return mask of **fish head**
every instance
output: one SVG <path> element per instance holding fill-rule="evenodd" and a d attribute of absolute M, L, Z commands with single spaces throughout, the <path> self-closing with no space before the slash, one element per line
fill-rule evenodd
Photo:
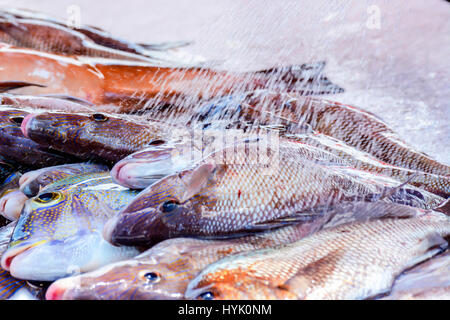
<path fill-rule="evenodd" d="M 37 196 L 26 201 L 10 241 L 9 247 L 2 256 L 1 265 L 16 278 L 41 281 L 50 281 L 79 272 L 87 271 L 124 257 L 130 257 L 129 254 L 137 254 L 136 249 L 123 247 L 122 248 L 114 247 L 103 239 L 101 232 L 105 220 L 112 215 L 110 206 L 102 202 L 101 194 L 90 189 L 84 190 L 80 188 L 55 188 L 43 189 Z"/>
<path fill-rule="evenodd" d="M 141 124 L 122 118 L 115 117 L 101 113 L 85 114 L 45 113 L 31 114 L 25 118 L 21 126 L 24 135 L 37 142 L 47 145 L 51 144 L 52 148 L 77 155 L 83 158 L 97 157 L 116 162 L 128 155 L 141 149 L 151 142 L 164 139 L 165 129 L 162 123 L 151 125 Z"/>
<path fill-rule="evenodd" d="M 132 259 L 113 263 L 96 270 L 83 274 L 58 280 L 52 284 L 47 292 L 46 298 L 53 300 L 169 300 L 184 298 L 184 292 L 189 281 L 193 277 L 189 257 L 180 255 L 179 244 L 158 247 L 158 245 L 150 249 L 146 252 Z"/>
<path fill-rule="evenodd" d="M 182 218 L 188 214 L 193 219 L 199 214 L 201 214 L 203 198 L 199 193 L 209 182 L 211 175 L 215 172 L 216 168 L 215 164 L 205 163 L 193 168 L 164 178 L 153 184 L 145 189 L 134 199 L 116 216 L 106 223 L 103 232 L 104 238 L 116 245 L 151 245 L 165 239 L 171 238 L 177 235 L 177 229 L 183 229 Z"/>
<path fill-rule="evenodd" d="M 207 267 L 198 274 L 188 285 L 185 294 L 185 299 L 212 300 L 266 300 L 297 299 L 289 290 L 289 288 L 276 284 L 276 278 L 269 282 L 258 278 L 257 273 L 257 266 L 253 269 L 247 269 L 239 267 L 239 260 L 235 263 L 227 257 Z"/>
<path fill-rule="evenodd" d="M 91 173 L 99 173 L 108 171 L 108 167 L 104 165 L 91 163 L 78 163 L 74 164 L 69 164 L 65 165 L 48 167 L 37 170 L 27 172 L 21 176 L 19 181 L 20 189 L 25 195 L 31 198 L 35 196 L 46 186 L 52 183 L 63 179 L 72 176 Z"/>
<path fill-rule="evenodd" d="M 11 162 L 35 166 L 42 166 L 42 164 L 51 165 L 66 163 L 68 162 L 68 158 L 50 151 L 46 148 L 24 136 L 21 130 L 21 126 L 25 120 L 30 115 L 27 111 L 11 109 L 3 106 L 0 112 L 0 152 L 5 158 L 7 160 Z"/>
<path fill-rule="evenodd" d="M 190 167 L 195 162 L 195 158 L 198 154 L 196 149 L 191 147 L 189 142 L 168 143 L 165 141 L 161 140 L 152 142 L 152 145 L 144 149 L 130 155 L 115 164 L 111 171 L 111 175 L 115 182 L 129 188 L 144 189 L 158 180 L 166 176 L 175 174 Z"/>
<path fill-rule="evenodd" d="M 23 207 L 25 203 L 29 198 L 18 189 L 9 189 L 4 192 L 1 196 L 0 201 L 0 214 L 9 220 L 14 221 L 18 219 Z"/>
<path fill-rule="evenodd" d="M 185 295 L 185 299 L 210 300 L 238 300 L 283 299 L 284 297 L 277 290 L 273 290 L 270 285 L 263 282 L 258 279 L 251 276 L 243 270 L 232 268 L 224 268 L 208 273 L 202 272 L 190 282 L 186 290 Z"/>

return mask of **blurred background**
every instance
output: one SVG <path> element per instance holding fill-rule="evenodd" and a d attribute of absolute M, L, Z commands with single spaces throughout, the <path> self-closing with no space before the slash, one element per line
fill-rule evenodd
<path fill-rule="evenodd" d="M 341 102 L 356 105 L 376 114 L 384 120 L 407 142 L 442 162 L 450 165 L 450 3 L 443 0 L 338 0 L 281 0 L 273 1 L 251 0 L 194 0 L 129 0 L 125 1 L 87 0 L 0 0 L 0 6 L 24 8 L 36 10 L 58 17 L 81 23 L 100 27 L 116 35 L 133 41 L 145 43 L 186 40 L 195 42 L 184 50 L 221 62 L 219 68 L 233 70 L 255 70 L 274 66 L 304 63 L 323 60 L 327 62 L 325 72 L 331 80 L 346 89 L 345 93 L 326 97 Z"/>

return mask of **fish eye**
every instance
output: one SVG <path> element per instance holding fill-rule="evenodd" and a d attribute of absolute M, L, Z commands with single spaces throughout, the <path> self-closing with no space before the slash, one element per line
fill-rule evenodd
<path fill-rule="evenodd" d="M 149 272 L 149 273 L 144 274 L 144 276 L 147 280 L 148 282 L 152 283 L 156 283 L 160 281 L 160 277 L 157 273 L 153 272 Z"/>
<path fill-rule="evenodd" d="M 162 212 L 169 213 L 167 212 L 172 212 L 174 210 L 178 207 L 178 203 L 176 201 L 170 200 L 165 202 L 164 202 L 161 208 Z"/>
<path fill-rule="evenodd" d="M 13 124 L 21 125 L 23 121 L 24 117 L 22 116 L 13 116 L 15 117 L 11 117 L 9 118 L 11 122 L 15 123 Z"/>
<path fill-rule="evenodd" d="M 56 199 L 59 197 L 58 193 L 52 192 L 47 192 L 49 193 L 44 193 L 37 196 L 35 199 L 37 202 L 46 203 Z"/>
<path fill-rule="evenodd" d="M 92 119 L 98 122 L 103 122 L 108 120 L 108 116 L 107 118 L 104 114 L 98 113 L 92 115 Z"/>
<path fill-rule="evenodd" d="M 199 295 L 198 298 L 205 300 L 212 300 L 216 297 L 215 296 L 211 291 L 206 291 L 208 292 L 205 292 Z"/>
<path fill-rule="evenodd" d="M 163 140 L 153 140 L 147 145 L 156 146 L 161 145 L 165 143 L 165 141 Z"/>

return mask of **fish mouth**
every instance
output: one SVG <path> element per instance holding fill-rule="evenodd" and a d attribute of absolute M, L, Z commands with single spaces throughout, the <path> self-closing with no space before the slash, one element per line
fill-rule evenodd
<path fill-rule="evenodd" d="M 130 160 L 126 159 L 118 162 L 111 170 L 111 176 L 115 182 L 123 186 L 134 189 L 143 189 L 147 187 L 162 178 L 173 173 L 170 160 L 169 161 L 157 160 L 151 162 L 143 160 Z"/>
<path fill-rule="evenodd" d="M 66 293 L 71 286 L 71 279 L 69 278 L 64 278 L 56 281 L 51 284 L 48 288 L 45 294 L 45 299 L 48 300 L 68 300 L 67 295 Z"/>
<path fill-rule="evenodd" d="M 14 276 L 11 271 L 11 267 L 15 258 L 16 258 L 23 253 L 24 253 L 33 247 L 42 243 L 44 243 L 48 241 L 46 240 L 42 240 L 36 243 L 23 243 L 14 247 L 12 247 L 6 250 L 3 254 L 1 258 L 1 262 L 0 263 L 2 268 L 9 272 Z"/>
<path fill-rule="evenodd" d="M 18 219 L 23 208 L 28 198 L 22 191 L 18 190 L 14 190 L 5 194 L 0 200 L 0 214 L 12 221 L 14 221 Z"/>
<path fill-rule="evenodd" d="M 28 133 L 30 126 L 31 120 L 37 115 L 33 114 L 28 114 L 23 120 L 21 124 L 21 130 L 23 134 L 26 138 L 30 139 Z"/>

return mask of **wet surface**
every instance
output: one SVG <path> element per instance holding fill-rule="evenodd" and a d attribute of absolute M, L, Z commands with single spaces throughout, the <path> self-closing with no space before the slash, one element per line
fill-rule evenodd
<path fill-rule="evenodd" d="M 359 106 L 380 116 L 407 142 L 442 162 L 450 165 L 450 59 L 450 4 L 444 0 L 376 1 L 329 1 L 325 0 L 305 1 L 272 1 L 240 0 L 216 2 L 205 0 L 190 1 L 162 0 L 129 0 L 126 5 L 107 1 L 73 0 L 45 0 L 37 2 L 29 0 L 1 0 L 0 5 L 34 9 L 59 17 L 73 18 L 79 8 L 81 23 L 95 25 L 124 38 L 138 42 L 153 42 L 191 40 L 196 43 L 184 49 L 195 54 L 200 54 L 210 60 L 222 61 L 220 68 L 235 70 L 254 70 L 276 66 L 326 60 L 327 64 L 325 71 L 332 81 L 344 87 L 345 93 L 328 97 L 334 100 Z"/>

